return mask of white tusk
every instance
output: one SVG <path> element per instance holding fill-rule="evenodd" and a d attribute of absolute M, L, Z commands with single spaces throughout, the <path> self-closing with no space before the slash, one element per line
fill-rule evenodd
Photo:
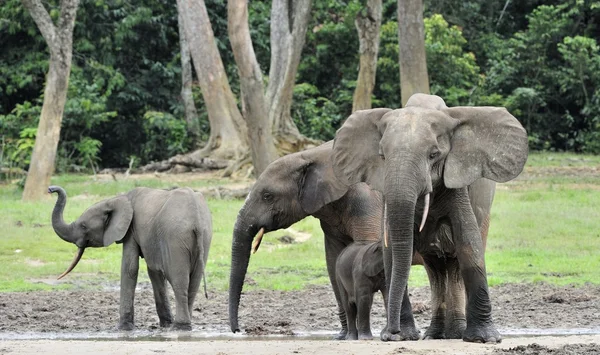
<path fill-rule="evenodd" d="M 256 236 L 254 241 L 252 245 L 252 254 L 256 253 L 261 243 L 264 233 L 264 228 L 265 227 L 261 228 Z"/>
<path fill-rule="evenodd" d="M 384 202 L 384 210 L 383 227 L 383 231 L 384 245 L 387 249 L 388 245 L 388 241 L 387 222 L 387 206 Z"/>
<path fill-rule="evenodd" d="M 425 197 L 425 204 L 422 219 L 419 230 L 420 233 L 424 227 L 428 214 L 430 202 L 430 193 L 428 193 Z"/>

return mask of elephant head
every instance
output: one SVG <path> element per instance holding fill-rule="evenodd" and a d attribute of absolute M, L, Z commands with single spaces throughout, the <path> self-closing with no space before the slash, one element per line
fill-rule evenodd
<path fill-rule="evenodd" d="M 66 193 L 64 189 L 58 186 L 49 186 L 48 193 L 58 193 L 58 198 L 52 213 L 52 225 L 55 232 L 61 239 L 74 244 L 78 247 L 78 252 L 68 269 L 57 278 L 59 279 L 68 274 L 78 263 L 87 247 L 103 247 L 122 240 L 125 236 L 128 230 L 133 217 L 133 210 L 131 204 L 126 196 L 120 196 L 108 199 L 97 203 L 90 207 L 75 221 L 70 224 L 65 223 L 63 217 L 63 213 L 66 203 Z"/>
<path fill-rule="evenodd" d="M 401 298 L 393 297 L 396 293 L 401 294 L 407 279 L 412 255 L 416 206 L 423 206 L 421 230 L 426 219 L 429 206 L 430 194 L 438 188 L 455 189 L 467 186 L 480 178 L 486 178 L 501 183 L 515 178 L 522 170 L 528 155 L 528 138 L 523 126 L 506 109 L 494 107 L 458 107 L 448 108 L 440 97 L 432 95 L 416 94 L 409 99 L 405 108 L 389 111 L 379 109 L 359 111 L 350 116 L 336 134 L 332 156 L 336 176 L 347 185 L 365 181 L 373 188 L 382 192 L 386 202 L 387 233 L 390 239 L 393 263 L 392 267 L 389 314 L 393 317 L 399 309 Z"/>
<path fill-rule="evenodd" d="M 286 228 L 298 221 L 318 211 L 325 205 L 342 197 L 347 191 L 347 187 L 336 179 L 331 165 L 330 156 L 333 142 L 331 141 L 318 147 L 301 152 L 288 155 L 278 159 L 269 165 L 256 181 L 238 215 L 234 228 L 232 246 L 232 259 L 229 290 L 229 319 L 232 332 L 239 331 L 238 322 L 238 311 L 240 298 L 251 252 L 257 250 L 264 234 L 276 230 Z"/>

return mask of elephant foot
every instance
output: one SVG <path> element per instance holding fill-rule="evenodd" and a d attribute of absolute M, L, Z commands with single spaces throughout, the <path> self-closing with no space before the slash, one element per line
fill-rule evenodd
<path fill-rule="evenodd" d="M 466 328 L 466 320 L 464 319 L 454 319 L 446 323 L 445 330 L 445 338 L 448 339 L 462 339 L 464 333 Z"/>
<path fill-rule="evenodd" d="M 401 327 L 400 332 L 392 332 L 388 330 L 387 324 L 386 326 L 381 332 L 380 336 L 381 340 L 386 342 L 389 341 L 414 341 L 419 340 L 420 336 L 420 331 L 413 326 L 409 327 Z"/>
<path fill-rule="evenodd" d="M 134 325 L 133 322 L 119 322 L 119 324 L 117 326 L 118 330 L 125 331 L 130 331 L 134 329 Z"/>
<path fill-rule="evenodd" d="M 443 329 L 439 326 L 430 325 L 423 337 L 423 340 L 442 339 L 446 339 L 445 334 Z"/>
<path fill-rule="evenodd" d="M 344 340 L 358 340 L 358 333 L 355 331 L 349 331 L 346 336 Z"/>
<path fill-rule="evenodd" d="M 467 342 L 484 343 L 499 343 L 503 340 L 500 334 L 496 329 L 492 322 L 490 322 L 485 324 L 471 325 L 466 328 L 462 336 L 462 339 Z"/>
<path fill-rule="evenodd" d="M 161 328 L 168 328 L 172 326 L 172 320 L 160 320 L 159 324 Z"/>
<path fill-rule="evenodd" d="M 192 329 L 191 323 L 183 323 L 177 322 L 173 324 L 172 329 L 172 330 L 183 331 L 191 331 Z"/>
<path fill-rule="evenodd" d="M 373 338 L 373 336 L 371 332 L 370 331 L 368 332 L 363 332 L 358 334 L 358 340 L 372 340 Z"/>
<path fill-rule="evenodd" d="M 333 337 L 333 340 L 346 340 L 346 337 L 348 333 L 347 329 L 345 329 L 343 328 L 338 334 Z"/>

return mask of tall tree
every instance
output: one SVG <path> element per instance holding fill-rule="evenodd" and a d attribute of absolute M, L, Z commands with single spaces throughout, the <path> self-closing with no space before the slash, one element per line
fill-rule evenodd
<path fill-rule="evenodd" d="M 48 46 L 50 54 L 49 66 L 44 94 L 44 98 L 34 147 L 26 180 L 22 198 L 26 201 L 38 200 L 45 196 L 54 168 L 62 121 L 66 99 L 72 59 L 73 32 L 79 0 L 60 0 L 60 13 L 56 26 L 53 22 L 49 14 L 40 0 L 22 0 L 23 5 L 27 8 Z"/>
<path fill-rule="evenodd" d="M 399 49 L 399 57 L 401 92 L 402 105 L 404 106 L 411 96 L 416 93 L 430 93 L 426 60 L 424 26 L 423 15 L 423 5 L 422 0 L 398 0 L 398 27 Z"/>
<path fill-rule="evenodd" d="M 305 42 L 306 34 L 312 6 L 312 0 L 298 0 L 294 1 L 282 0 L 273 0 L 271 14 L 271 55 L 269 81 L 266 94 L 269 111 L 269 118 L 271 122 L 277 146 L 281 152 L 286 153 L 298 151 L 315 142 L 301 134 L 292 119 L 291 114 L 291 107 L 296 76 L 302 50 Z"/>
<path fill-rule="evenodd" d="M 181 99 L 183 103 L 185 117 L 188 133 L 192 139 L 192 146 L 195 148 L 198 142 L 200 131 L 200 127 L 196 108 L 193 97 L 192 90 L 193 76 L 191 59 L 189 45 L 185 35 L 185 30 L 182 15 L 182 11 L 178 11 L 178 27 L 180 47 L 181 63 L 181 77 L 182 81 L 181 92 Z"/>
<path fill-rule="evenodd" d="M 382 18 L 382 0 L 368 0 L 366 7 L 361 10 L 356 16 L 355 23 L 359 37 L 359 51 L 360 55 L 359 72 L 355 90 L 353 97 L 353 104 L 352 111 L 372 108 L 371 99 L 376 77 L 377 61 L 379 46 L 380 30 Z"/>
<path fill-rule="evenodd" d="M 247 154 L 247 127 L 238 108 L 232 91 L 216 44 L 214 35 L 205 4 L 203 0 L 177 0 L 178 9 L 182 14 L 185 30 L 185 35 L 189 45 L 190 51 L 199 81 L 208 114 L 211 131 L 209 140 L 206 146 L 193 154 L 195 158 L 209 156 L 224 159 L 237 159 Z"/>
<path fill-rule="evenodd" d="M 248 135 L 255 175 L 258 177 L 266 168 L 268 164 L 277 158 L 277 154 L 272 135 L 271 126 L 267 112 L 262 73 L 255 54 L 250 34 L 248 20 L 248 0 L 228 0 L 228 32 L 233 52 L 240 76 L 242 111 L 248 127 Z"/>

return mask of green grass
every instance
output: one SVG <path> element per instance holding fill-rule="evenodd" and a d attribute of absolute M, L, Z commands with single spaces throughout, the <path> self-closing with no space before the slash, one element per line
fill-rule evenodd
<path fill-rule="evenodd" d="M 594 172 L 600 171 L 600 157 L 568 154 L 531 153 L 524 174 L 516 181 L 498 185 L 494 203 L 486 256 L 489 284 L 496 285 L 504 283 L 535 282 L 543 281 L 555 284 L 567 284 L 600 283 L 597 272 L 600 267 L 600 192 L 600 176 Z M 0 243 L 0 291 L 14 291 L 98 288 L 117 285 L 119 279 L 121 250 L 120 244 L 105 248 L 88 248 L 76 269 L 64 279 L 58 282 L 53 281 L 69 264 L 76 250 L 75 246 L 64 242 L 55 235 L 50 225 L 50 215 L 56 197 L 37 203 L 20 202 L 20 192 L 13 184 L 0 185 Z M 328 284 L 324 255 L 323 236 L 317 219 L 308 218 L 292 226 L 294 230 L 312 235 L 305 243 L 284 244 L 278 240 L 289 231 L 280 231 L 268 234 L 264 238 L 259 251 L 251 257 L 247 285 L 249 289 L 273 289 L 282 290 L 301 289 L 311 284 Z M 93 203 L 137 186 L 161 187 L 188 186 L 195 188 L 214 186 L 229 182 L 221 179 L 177 181 L 177 176 L 113 181 L 105 178 L 94 181 L 90 176 L 66 175 L 54 177 L 51 183 L 63 186 L 70 197 L 65 212 L 65 220 L 72 221 Z M 226 290 L 229 276 L 231 236 L 236 216 L 243 202 L 208 199 L 212 214 L 214 234 L 207 269 L 207 279 L 210 289 Z M 429 285 L 422 266 L 412 268 L 410 286 Z M 148 282 L 142 260 L 139 282 Z"/>

